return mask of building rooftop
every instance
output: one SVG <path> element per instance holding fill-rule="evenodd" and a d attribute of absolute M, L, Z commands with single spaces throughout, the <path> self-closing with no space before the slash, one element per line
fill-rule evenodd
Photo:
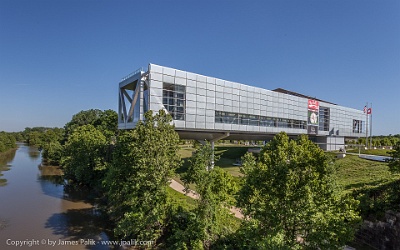
<path fill-rule="evenodd" d="M 280 88 L 279 88 L 272 90 L 272 91 L 295 96 L 304 98 L 311 99 L 327 103 L 334 105 L 338 105 L 337 104 L 327 101 L 323 100 L 313 97 L 305 95 L 295 92 L 287 90 Z"/>

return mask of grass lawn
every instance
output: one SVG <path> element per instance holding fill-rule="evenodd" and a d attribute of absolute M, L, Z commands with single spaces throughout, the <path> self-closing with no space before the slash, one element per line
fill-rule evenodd
<path fill-rule="evenodd" d="M 229 145 L 225 145 L 220 146 L 220 145 L 215 146 L 215 152 L 216 158 L 220 158 L 215 162 L 215 165 L 225 170 L 233 176 L 237 177 L 241 176 L 238 166 L 233 166 L 237 159 L 240 159 L 248 150 L 249 146 L 239 145 L 235 144 Z M 183 159 L 183 163 L 181 167 L 176 171 L 177 175 L 173 179 L 182 184 L 183 184 L 180 178 L 180 174 L 184 173 L 187 169 L 189 165 L 189 160 L 195 150 L 194 148 L 190 147 L 181 147 L 179 153 Z M 195 190 L 195 185 L 189 185 L 190 189 Z"/>
<path fill-rule="evenodd" d="M 179 153 L 183 161 L 182 166 L 176 170 L 176 174 L 174 178 L 173 179 L 175 180 L 179 183 L 183 185 L 183 181 L 181 179 L 180 174 L 185 173 L 189 165 L 189 160 L 195 150 L 193 147 L 188 147 L 185 145 L 186 146 L 181 146 Z M 189 186 L 190 189 L 195 190 L 195 186 L 191 184 Z"/>
<path fill-rule="evenodd" d="M 224 145 L 225 146 L 216 146 L 215 150 L 215 154 L 219 157 L 219 161 L 216 161 L 215 165 L 225 170 L 233 176 L 236 177 L 243 176 L 240 172 L 239 168 L 240 167 L 232 165 L 236 162 L 236 160 L 241 158 L 248 150 L 249 148 L 253 148 L 254 147 L 244 146 L 240 146 L 236 145 L 232 146 L 228 146 Z"/>
<path fill-rule="evenodd" d="M 191 148 L 185 147 L 181 147 L 178 153 L 179 153 L 183 161 L 183 163 L 181 167 L 176 170 L 176 171 L 178 174 L 183 173 L 186 171 L 189 165 L 189 159 L 190 159 L 192 155 L 195 150 L 196 149 L 189 147 Z"/>
<path fill-rule="evenodd" d="M 179 151 L 180 156 L 181 154 L 182 159 L 190 158 L 192 155 L 192 153 L 196 150 L 192 147 L 188 147 L 184 146 L 186 147 L 181 147 Z"/>
<path fill-rule="evenodd" d="M 180 193 L 169 187 L 167 189 L 167 193 L 168 197 L 172 199 L 175 202 L 183 207 L 189 209 L 187 210 L 191 210 L 194 209 L 196 205 L 196 201 L 193 199 Z"/>
<path fill-rule="evenodd" d="M 336 160 L 337 169 L 338 183 L 343 186 L 346 191 L 350 191 L 353 189 L 362 187 L 366 185 L 373 186 L 393 181 L 399 179 L 400 175 L 390 173 L 387 163 L 368 160 L 362 159 L 355 155 L 347 155 L 345 158 Z"/>

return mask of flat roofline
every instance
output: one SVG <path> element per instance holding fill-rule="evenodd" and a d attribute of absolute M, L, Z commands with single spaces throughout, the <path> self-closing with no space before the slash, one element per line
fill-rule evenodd
<path fill-rule="evenodd" d="M 290 91 L 282 88 L 278 88 L 273 90 L 272 91 L 281 93 L 290 95 L 304 98 L 311 99 L 323 102 L 334 105 L 338 105 L 337 104 L 327 101 L 323 100 L 313 97 L 305 95 L 296 92 Z"/>

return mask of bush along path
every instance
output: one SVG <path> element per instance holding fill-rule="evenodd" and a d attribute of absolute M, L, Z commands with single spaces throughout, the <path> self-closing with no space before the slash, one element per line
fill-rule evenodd
<path fill-rule="evenodd" d="M 169 186 L 176 191 L 194 199 L 198 199 L 199 198 L 199 194 L 192 190 L 187 190 L 183 185 L 172 179 L 171 178 L 171 182 Z M 236 218 L 243 219 L 244 217 L 240 209 L 236 207 L 231 207 L 229 210 Z"/>

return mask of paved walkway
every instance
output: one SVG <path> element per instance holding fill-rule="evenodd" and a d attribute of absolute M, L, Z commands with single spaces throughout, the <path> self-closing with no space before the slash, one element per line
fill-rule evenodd
<path fill-rule="evenodd" d="M 189 192 L 185 192 L 185 189 L 183 185 L 173 179 L 172 178 L 170 185 L 171 188 L 181 193 L 194 199 L 198 199 L 199 198 L 199 194 L 191 190 Z M 240 219 L 243 219 L 244 217 L 239 208 L 233 207 L 231 207 L 230 210 L 231 213 L 235 215 L 234 216 Z"/>

